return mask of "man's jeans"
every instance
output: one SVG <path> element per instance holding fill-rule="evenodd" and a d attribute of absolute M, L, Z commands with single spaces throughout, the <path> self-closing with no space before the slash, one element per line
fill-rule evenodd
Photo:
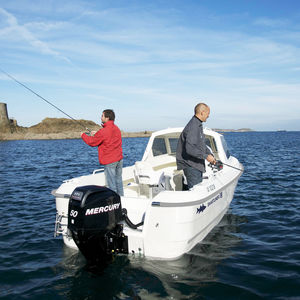
<path fill-rule="evenodd" d="M 108 187 L 112 190 L 119 194 L 121 196 L 125 195 L 124 194 L 123 190 L 122 173 L 123 163 L 123 159 L 120 160 L 120 161 L 105 165 L 104 166 L 104 171 Z"/>
<path fill-rule="evenodd" d="M 183 171 L 187 181 L 188 187 L 190 189 L 195 185 L 202 182 L 202 172 L 197 169 L 191 167 L 187 167 L 183 169 Z"/>

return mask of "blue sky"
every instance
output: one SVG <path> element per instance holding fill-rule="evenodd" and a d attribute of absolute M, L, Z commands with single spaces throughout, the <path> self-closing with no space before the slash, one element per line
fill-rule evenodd
<path fill-rule="evenodd" d="M 211 114 L 205 126 L 212 128 L 251 128 L 255 130 L 300 130 L 300 2 L 296 0 L 276 1 L 255 0 L 183 1 L 67 1 L 0 1 L 0 67 L 26 85 L 76 119 L 88 119 L 99 123 L 102 109 L 113 108 L 117 114 L 116 123 L 122 130 L 129 131 L 162 129 L 168 127 L 184 126 L 192 116 L 194 106 L 199 102 L 206 102 L 211 108 Z M 65 117 L 64 115 L 17 84 L 0 72 L 0 102 L 7 102 L 9 116 L 15 118 L 20 126 L 32 126 L 47 117 Z"/>

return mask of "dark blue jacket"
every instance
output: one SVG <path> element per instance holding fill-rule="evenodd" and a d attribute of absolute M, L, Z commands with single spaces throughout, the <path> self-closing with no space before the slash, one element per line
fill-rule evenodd
<path fill-rule="evenodd" d="M 195 116 L 194 115 L 182 132 L 179 139 L 177 147 L 176 155 L 177 169 L 179 170 L 183 169 L 188 166 L 192 167 L 201 171 L 205 173 L 205 160 L 209 154 L 211 154 L 210 150 L 206 147 L 205 138 L 203 131 L 202 121 Z"/>

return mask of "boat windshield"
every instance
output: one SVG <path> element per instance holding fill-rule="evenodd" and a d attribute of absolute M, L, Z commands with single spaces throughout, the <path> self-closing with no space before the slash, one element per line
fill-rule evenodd
<path fill-rule="evenodd" d="M 180 133 L 172 133 L 172 134 L 157 136 L 153 141 L 152 150 L 153 156 L 157 156 L 166 154 L 171 155 L 176 155 L 176 151 L 179 137 Z"/>
<path fill-rule="evenodd" d="M 221 140 L 223 148 L 227 158 L 231 157 L 230 156 L 230 152 L 229 150 L 225 139 L 224 136 L 221 136 Z"/>
<path fill-rule="evenodd" d="M 170 146 L 171 154 L 176 154 L 176 151 L 178 142 L 178 138 L 169 138 L 169 142 Z"/>
<path fill-rule="evenodd" d="M 153 156 L 168 155 L 170 155 L 175 156 L 179 137 L 180 133 L 175 133 L 177 134 L 172 133 L 174 134 L 157 136 L 153 141 L 152 150 Z M 216 144 L 214 139 L 212 136 L 206 135 L 206 139 L 205 140 L 206 144 L 215 156 L 218 157 L 218 154 Z M 226 140 L 222 141 L 224 149 L 227 155 L 231 156 L 230 155 L 225 141 Z"/>
<path fill-rule="evenodd" d="M 167 154 L 167 150 L 165 140 L 163 137 L 156 137 L 153 142 L 152 150 L 153 154 L 153 156 L 157 156 L 165 154 Z"/>

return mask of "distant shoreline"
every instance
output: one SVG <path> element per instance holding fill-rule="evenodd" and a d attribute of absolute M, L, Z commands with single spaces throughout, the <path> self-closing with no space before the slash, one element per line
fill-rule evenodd
<path fill-rule="evenodd" d="M 72 139 L 80 139 L 82 131 L 78 132 L 66 131 L 67 132 L 53 133 L 29 133 L 31 132 L 21 133 L 16 132 L 10 133 L 0 133 L 0 141 L 19 140 L 51 140 Z M 122 132 L 122 138 L 141 137 L 150 137 L 152 132 L 148 131 L 144 132 Z"/>
<path fill-rule="evenodd" d="M 97 131 L 102 127 L 92 121 L 82 120 L 76 120 L 76 121 L 64 118 L 46 118 L 41 122 L 37 124 L 30 127 L 24 127 L 18 126 L 16 122 L 13 124 L 0 126 L 0 140 L 46 140 L 69 139 L 80 139 L 84 127 L 88 128 L 92 131 Z M 134 132 L 127 132 L 121 131 L 123 138 L 132 137 L 150 137 L 153 131 L 144 130 L 146 131 Z M 253 130 L 246 128 L 240 129 L 212 129 L 220 133 L 233 132 L 248 132 Z"/>
<path fill-rule="evenodd" d="M 74 139 L 80 139 L 81 137 L 81 132 L 71 132 L 65 131 L 67 132 L 53 133 L 16 133 L 18 132 L 10 133 L 0 133 L 0 141 L 24 140 L 51 140 Z M 153 131 L 145 131 L 143 132 L 122 132 L 122 138 L 130 138 L 143 137 L 147 138 L 151 136 L 152 132 Z M 253 130 L 249 131 L 241 130 L 243 131 L 235 130 L 221 130 L 217 129 L 219 130 L 214 130 L 220 133 L 241 132 L 253 132 Z"/>

